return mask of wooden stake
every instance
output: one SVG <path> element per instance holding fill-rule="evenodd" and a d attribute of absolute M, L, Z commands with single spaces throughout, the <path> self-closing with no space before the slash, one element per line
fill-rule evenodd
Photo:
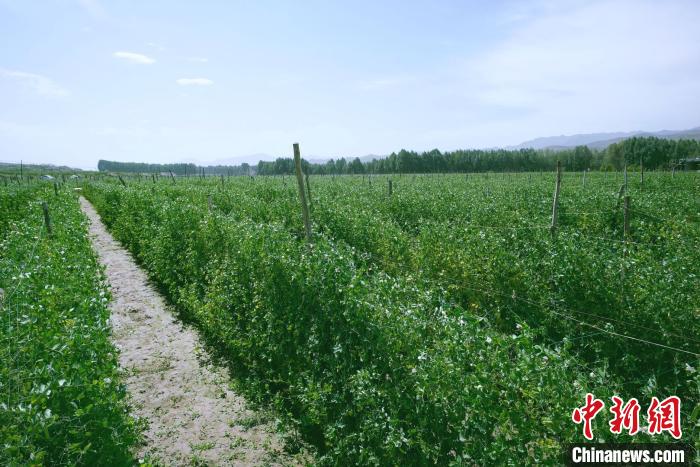
<path fill-rule="evenodd" d="M 126 183 L 121 176 L 122 175 L 118 175 L 119 180 L 124 187 L 128 186 L 126 184 Z"/>
<path fill-rule="evenodd" d="M 48 234 L 50 237 L 52 234 L 52 228 L 51 221 L 49 213 L 48 204 L 44 201 L 42 201 L 42 207 L 44 218 L 44 219 Z"/>
<path fill-rule="evenodd" d="M 389 180 L 388 183 L 388 192 L 389 196 L 392 196 L 393 192 L 393 187 L 392 180 Z"/>
<path fill-rule="evenodd" d="M 309 212 L 304 187 L 304 181 L 301 166 L 301 159 L 299 146 L 298 142 L 293 144 L 296 178 L 297 178 L 299 195 L 302 209 L 302 214 L 307 241 L 311 243 L 312 236 Z"/>
<path fill-rule="evenodd" d="M 305 173 L 305 181 L 308 199 L 308 201 L 310 208 L 313 208 L 313 203 L 311 195 L 309 179 L 309 177 L 308 173 Z"/>
<path fill-rule="evenodd" d="M 624 170 L 624 181 L 625 193 L 627 190 L 628 179 L 627 170 L 627 166 L 625 163 Z"/>
<path fill-rule="evenodd" d="M 630 231 L 630 196 L 624 196 L 624 238 L 626 241 L 629 237 Z"/>
<path fill-rule="evenodd" d="M 560 161 L 557 161 L 557 169 L 555 187 L 553 203 L 551 224 L 550 228 L 550 232 L 553 237 L 555 236 L 556 232 L 558 217 L 558 208 L 560 191 L 561 181 L 561 166 Z"/>
<path fill-rule="evenodd" d="M 618 193 L 618 195 L 616 205 L 616 209 L 619 208 L 620 204 L 620 203 L 622 200 L 623 195 L 626 193 L 624 184 L 622 184 Z"/>
<path fill-rule="evenodd" d="M 58 186 L 57 182 L 54 182 L 54 186 L 55 196 L 58 196 Z"/>
<path fill-rule="evenodd" d="M 175 183 L 175 178 L 173 173 L 170 169 L 169 172 L 173 183 Z"/>

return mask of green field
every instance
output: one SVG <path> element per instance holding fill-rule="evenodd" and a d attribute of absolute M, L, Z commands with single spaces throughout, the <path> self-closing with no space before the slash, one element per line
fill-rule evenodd
<path fill-rule="evenodd" d="M 584 439 L 570 417 L 588 391 L 605 400 L 614 394 L 638 398 L 645 408 L 650 397 L 680 396 L 685 439 L 697 439 L 700 281 L 700 178 L 694 173 L 647 172 L 642 185 L 639 173 L 630 173 L 626 194 L 630 197 L 629 232 L 625 237 L 621 173 L 587 173 L 563 174 L 557 230 L 550 232 L 554 178 L 553 173 L 418 175 L 391 176 L 394 192 L 388 196 L 388 176 L 311 177 L 310 184 L 313 245 L 305 243 L 296 180 L 288 177 L 159 179 L 135 178 L 88 183 L 84 189 L 113 233 L 134 254 L 186 319 L 195 322 L 213 345 L 236 367 L 248 396 L 269 402 L 319 450 L 321 461 L 368 464 L 474 462 L 558 462 L 564 442 Z M 596 440 L 611 440 L 606 415 L 596 418 Z"/>
<path fill-rule="evenodd" d="M 137 439 L 139 428 L 127 412 L 126 391 L 120 381 L 116 350 L 110 341 L 109 313 L 107 309 L 109 293 L 87 236 L 86 221 L 71 190 L 64 187 L 56 194 L 52 184 L 24 183 L 0 188 L 0 333 L 0 465 L 130 465 L 133 461 L 130 449 Z M 52 233 L 47 232 L 42 213 L 41 201 L 46 201 L 51 218 Z"/>

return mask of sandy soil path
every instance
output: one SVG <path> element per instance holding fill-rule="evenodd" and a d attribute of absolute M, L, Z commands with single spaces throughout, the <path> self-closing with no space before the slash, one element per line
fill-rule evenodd
<path fill-rule="evenodd" d="M 111 317 L 114 344 L 120 349 L 120 364 L 125 372 L 125 381 L 133 402 L 135 415 L 148 419 L 149 427 L 145 435 L 145 445 L 138 450 L 139 457 L 151 456 L 159 462 L 168 465 L 285 465 L 305 463 L 284 453 L 282 439 L 275 431 L 270 416 L 247 409 L 245 400 L 230 390 L 228 371 L 210 363 L 194 330 L 176 320 L 157 291 L 149 284 L 146 274 L 136 264 L 128 252 L 109 234 L 92 205 L 80 197 L 81 208 L 90 221 L 89 231 L 93 246 L 106 270 L 106 274 L 112 290 Z"/>

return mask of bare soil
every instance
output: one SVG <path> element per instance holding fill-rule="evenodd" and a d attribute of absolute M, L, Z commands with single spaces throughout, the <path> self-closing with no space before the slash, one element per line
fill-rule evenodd
<path fill-rule="evenodd" d="M 226 369 L 212 363 L 194 329 L 178 321 L 168 308 L 163 298 L 149 282 L 146 274 L 134 261 L 131 256 L 107 231 L 92 205 L 81 196 L 81 208 L 90 221 L 89 231 L 93 246 L 106 270 L 106 275 L 112 291 L 111 316 L 114 343 L 120 351 L 119 359 L 133 406 L 132 414 L 148 421 L 144 442 L 137 452 L 138 457 L 167 465 L 296 465 L 308 463 L 308 455 L 291 456 L 285 452 L 283 437 L 276 431 L 273 417 L 268 413 L 250 409 L 244 398 L 230 390 L 230 374 Z"/>

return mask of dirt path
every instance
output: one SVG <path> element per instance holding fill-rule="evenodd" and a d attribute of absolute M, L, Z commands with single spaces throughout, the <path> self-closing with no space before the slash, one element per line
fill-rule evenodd
<path fill-rule="evenodd" d="M 89 231 L 93 246 L 106 270 L 106 274 L 112 290 L 111 315 L 114 343 L 120 350 L 120 364 L 125 372 L 125 381 L 133 402 L 135 415 L 149 420 L 149 427 L 145 434 L 145 445 L 139 449 L 138 458 L 149 456 L 166 465 L 279 465 L 300 464 L 299 460 L 288 456 L 282 451 L 283 442 L 269 417 L 246 408 L 246 401 L 229 389 L 229 375 L 225 369 L 216 367 L 209 362 L 194 330 L 176 320 L 157 291 L 149 284 L 146 274 L 135 263 L 130 255 L 106 230 L 93 206 L 85 198 L 80 198 L 81 208 L 90 221 Z"/>

